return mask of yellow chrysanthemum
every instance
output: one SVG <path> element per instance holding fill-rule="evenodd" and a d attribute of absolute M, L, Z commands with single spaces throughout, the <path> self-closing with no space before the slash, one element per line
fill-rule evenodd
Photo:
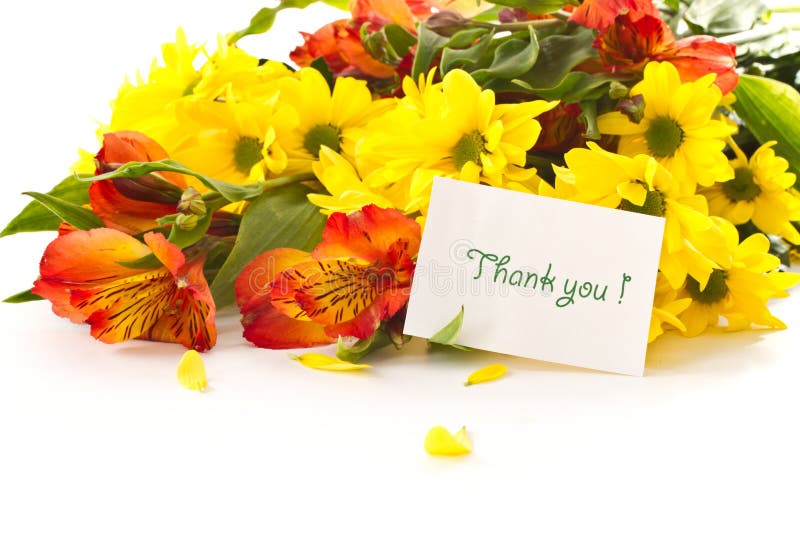
<path fill-rule="evenodd" d="M 588 143 L 588 149 L 578 148 L 570 150 L 565 156 L 567 168 L 555 167 L 556 188 L 542 182 L 539 189 L 539 194 L 666 218 L 660 264 L 660 268 L 673 288 L 681 287 L 688 273 L 705 284 L 714 269 L 730 264 L 730 253 L 721 243 L 721 233 L 708 217 L 705 198 L 699 195 L 683 196 L 677 179 L 653 158 L 643 154 L 631 158 L 606 151 L 594 143 Z"/>
<path fill-rule="evenodd" d="M 795 174 L 788 172 L 788 161 L 776 155 L 772 148 L 777 142 L 768 142 L 758 148 L 749 160 L 735 143 L 730 139 L 730 144 L 738 158 L 731 162 L 735 175 L 733 180 L 715 185 L 701 192 L 708 198 L 710 212 L 714 215 L 722 216 L 737 226 L 750 221 L 763 232 L 782 236 L 793 244 L 800 244 L 800 234 L 791 222 L 800 220 L 800 200 L 790 191 L 796 180 Z"/>
<path fill-rule="evenodd" d="M 169 152 L 182 141 L 186 130 L 180 128 L 172 108 L 175 102 L 188 97 L 200 79 L 200 74 L 193 64 L 202 47 L 188 44 L 183 29 L 178 29 L 175 42 L 162 45 L 163 65 L 154 60 L 146 81 L 139 75 L 135 84 L 126 80 L 112 105 L 112 115 L 110 123 L 107 128 L 101 128 L 101 133 L 108 131 L 135 130 L 143 133 L 156 140 Z"/>
<path fill-rule="evenodd" d="M 727 330 L 740 330 L 755 325 L 779 329 L 785 328 L 784 323 L 770 313 L 766 303 L 771 299 L 789 296 L 787 289 L 800 282 L 800 274 L 775 271 L 780 263 L 779 259 L 768 252 L 770 245 L 769 240 L 762 234 L 754 234 L 740 243 L 737 229 L 723 218 L 713 217 L 713 221 L 723 232 L 725 245 L 732 251 L 733 262 L 729 268 L 715 270 L 703 289 L 695 279 L 690 277 L 678 295 L 683 298 L 691 298 L 693 303 L 679 316 L 686 328 L 685 335 L 696 336 L 712 326 L 717 326 L 720 316 L 727 320 Z"/>
<path fill-rule="evenodd" d="M 654 300 L 650 323 L 648 338 L 648 343 L 652 343 L 665 332 L 665 328 L 673 328 L 685 333 L 686 328 L 678 317 L 682 312 L 686 310 L 691 303 L 690 297 L 677 299 L 677 291 L 671 287 L 665 276 L 659 272 L 657 278 L 654 296 Z"/>
<path fill-rule="evenodd" d="M 313 170 L 320 183 L 325 187 L 329 194 L 309 194 L 308 198 L 310 202 L 320 207 L 322 212 L 327 215 L 336 212 L 348 213 L 359 210 L 365 205 L 374 204 L 383 208 L 393 208 L 403 211 L 408 202 L 407 188 L 399 187 L 395 184 L 388 187 L 372 189 L 361 178 L 355 167 L 342 156 L 326 146 L 321 146 L 319 154 L 319 161 L 312 163 Z"/>
<path fill-rule="evenodd" d="M 258 102 L 267 101 L 277 88 L 276 81 L 282 78 L 293 76 L 293 72 L 284 64 L 274 61 L 263 62 L 234 45 L 227 43 L 224 37 L 220 35 L 216 52 L 210 56 L 201 70 L 202 78 L 194 88 L 193 93 L 196 97 L 208 100 L 213 100 L 232 94 L 237 101 Z"/>
<path fill-rule="evenodd" d="M 641 95 L 644 99 L 644 117 L 637 125 L 621 112 L 615 111 L 598 117 L 598 126 L 602 134 L 620 135 L 618 153 L 630 156 L 645 154 L 653 156 L 679 180 L 684 194 L 693 194 L 698 183 L 707 186 L 732 179 L 733 173 L 723 152 L 726 138 L 734 133 L 735 129 L 719 120 L 712 119 L 712 115 L 720 103 L 722 94 L 714 84 L 715 74 L 710 74 L 692 82 L 682 83 L 677 69 L 669 62 L 650 62 L 645 67 L 643 80 L 633 87 L 631 95 Z"/>
<path fill-rule="evenodd" d="M 362 130 L 370 120 L 394 104 L 389 100 L 374 100 L 365 81 L 347 77 L 337 78 L 332 92 L 323 76 L 314 68 L 304 68 L 297 72 L 295 77 L 285 77 L 278 81 L 281 103 L 290 106 L 297 116 L 297 122 L 291 125 L 276 125 L 279 139 L 287 154 L 291 172 L 306 172 L 311 170 L 312 163 L 318 160 L 321 146 L 326 146 L 353 161 L 355 144 L 362 134 Z"/>
<path fill-rule="evenodd" d="M 193 169 L 216 179 L 232 183 L 241 183 L 260 180 L 282 172 L 287 166 L 286 153 L 276 140 L 275 125 L 280 123 L 284 127 L 295 119 L 292 111 L 278 105 L 278 92 L 260 104 L 249 102 L 237 102 L 229 95 L 228 101 L 192 101 L 178 107 L 177 113 L 185 127 L 195 134 L 171 153 L 173 158 Z"/>
<path fill-rule="evenodd" d="M 537 101 L 496 105 L 494 91 L 484 90 L 463 70 L 451 70 L 439 84 L 432 84 L 432 73 L 420 77 L 418 86 L 408 77 L 403 84 L 406 96 L 398 102 L 395 109 L 370 125 L 368 134 L 358 149 L 359 164 L 367 168 L 383 166 L 383 172 L 375 175 L 374 179 L 390 183 L 411 178 L 411 195 L 417 209 L 425 212 L 433 176 L 445 176 L 475 183 L 482 182 L 493 186 L 533 192 L 539 184 L 536 169 L 525 169 L 526 153 L 536 142 L 542 128 L 535 117 L 555 106 L 557 102 Z"/>

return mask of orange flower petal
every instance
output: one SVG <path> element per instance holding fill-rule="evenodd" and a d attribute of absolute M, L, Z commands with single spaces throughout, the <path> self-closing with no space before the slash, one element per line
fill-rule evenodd
<path fill-rule="evenodd" d="M 168 153 L 156 141 L 141 133 L 134 131 L 120 131 L 104 134 L 102 147 L 96 156 L 98 167 L 98 175 L 111 170 L 109 165 L 126 163 L 134 161 L 144 162 L 155 161 L 168 158 Z M 166 179 L 182 189 L 187 187 L 186 180 L 182 174 L 165 172 L 160 174 Z"/>
<path fill-rule="evenodd" d="M 89 198 L 92 211 L 102 219 L 106 226 L 131 234 L 137 234 L 156 227 L 156 219 L 176 212 L 176 203 L 168 204 L 135 200 L 120 193 L 115 184 L 115 180 L 103 180 L 92 183 L 89 188 Z"/>
<path fill-rule="evenodd" d="M 237 279 L 235 286 L 236 302 L 241 309 L 254 297 L 264 297 L 270 294 L 273 282 L 277 276 L 294 265 L 311 260 L 309 252 L 288 248 L 279 248 L 260 254 L 247 265 Z"/>
<path fill-rule="evenodd" d="M 399 241 L 404 242 L 409 257 L 415 257 L 418 252 L 421 236 L 420 225 L 397 210 L 381 208 L 374 205 L 366 205 L 361 211 L 346 215 L 342 213 L 332 213 L 323 232 L 322 243 L 316 247 L 312 254 L 315 259 L 344 258 L 356 258 L 369 262 L 381 259 L 393 244 Z"/>
<path fill-rule="evenodd" d="M 184 264 L 185 258 L 180 248 L 169 242 L 163 234 L 155 232 L 149 232 L 144 235 L 144 240 L 161 263 L 175 276 Z"/>
<path fill-rule="evenodd" d="M 629 13 L 636 15 L 646 15 L 659 16 L 659 12 L 651 0 L 584 0 L 572 13 L 569 20 L 590 28 L 602 30 L 612 24 L 618 15 Z"/>
<path fill-rule="evenodd" d="M 326 334 L 324 325 L 308 320 L 297 320 L 283 314 L 270 303 L 268 298 L 253 298 L 242 310 L 242 324 L 244 328 L 244 337 L 257 346 L 263 348 L 276 349 L 303 348 L 333 343 L 337 338 Z"/>

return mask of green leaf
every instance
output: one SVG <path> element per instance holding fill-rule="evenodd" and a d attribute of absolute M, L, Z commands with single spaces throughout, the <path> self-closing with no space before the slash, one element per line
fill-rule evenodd
<path fill-rule="evenodd" d="M 463 350 L 469 350 L 468 348 L 455 344 L 455 342 L 461 330 L 463 323 L 464 311 L 464 307 L 462 306 L 458 314 L 444 327 L 430 338 L 429 337 L 429 342 L 433 344 L 449 346 Z"/>
<path fill-rule="evenodd" d="M 476 43 L 464 45 L 467 48 L 450 48 L 450 46 L 445 47 L 442 53 L 440 64 L 441 71 L 443 75 L 452 70 L 458 68 L 462 68 L 476 65 L 488 49 L 492 40 L 493 34 L 481 29 L 483 36 Z M 454 40 L 458 35 L 456 33 Z"/>
<path fill-rule="evenodd" d="M 3 300 L 3 302 L 10 303 L 22 303 L 34 301 L 44 300 L 41 296 L 33 294 L 30 290 L 26 290 L 11 296 L 10 296 Z"/>
<path fill-rule="evenodd" d="M 54 231 L 58 229 L 61 222 L 60 218 L 38 201 L 33 200 L 12 220 L 0 234 L 1 237 L 21 232 Z M 54 197 L 79 205 L 83 205 L 89 202 L 88 192 L 89 184 L 70 176 L 63 180 L 51 190 L 48 194 Z"/>
<path fill-rule="evenodd" d="M 317 207 L 308 202 L 306 196 L 309 192 L 308 188 L 298 183 L 267 192 L 260 197 L 254 200 L 243 215 L 236 242 L 228 258 L 219 271 L 211 286 L 211 290 L 218 307 L 222 307 L 233 303 L 235 299 L 234 288 L 236 279 L 246 265 L 262 252 L 281 247 L 289 247 L 310 251 L 319 243 L 326 220 Z"/>
<path fill-rule="evenodd" d="M 433 60 L 436 56 L 448 42 L 449 39 L 438 34 L 431 30 L 424 22 L 418 26 L 418 46 L 412 66 L 411 78 L 416 82 L 421 74 L 427 73 Z"/>
<path fill-rule="evenodd" d="M 366 23 L 361 27 L 361 36 L 364 47 L 371 56 L 386 64 L 394 65 L 398 64 L 405 55 L 409 53 L 411 49 L 417 42 L 416 36 L 410 33 L 402 27 L 396 24 L 388 24 L 384 26 L 378 31 L 374 31 L 370 33 L 367 29 L 370 24 Z"/>
<path fill-rule="evenodd" d="M 767 8 L 765 4 L 757 0 L 694 0 L 684 14 L 684 19 L 695 34 L 724 35 L 747 30 L 753 27 L 754 23 L 766 12 Z"/>
<path fill-rule="evenodd" d="M 734 93 L 737 99 L 734 105 L 734 109 L 739 117 L 744 121 L 747 127 L 759 142 L 778 141 L 773 148 L 777 154 L 788 160 L 792 172 L 800 177 L 800 93 L 789 85 L 772 79 L 748 75 L 741 75 Z M 796 182 L 795 187 L 800 188 L 800 184 Z"/>
<path fill-rule="evenodd" d="M 528 12 L 534 14 L 545 14 L 557 11 L 563 7 L 567 2 L 564 0 L 494 0 L 493 3 L 504 6 L 523 9 Z"/>
<path fill-rule="evenodd" d="M 87 209 L 70 202 L 48 194 L 33 192 L 25 192 L 24 194 L 30 196 L 39 202 L 62 220 L 80 230 L 87 230 L 104 226 L 104 222 L 91 211 Z"/>
<path fill-rule="evenodd" d="M 490 32 L 490 30 L 486 28 L 468 28 L 459 31 L 452 35 L 445 45 L 449 48 L 456 48 L 454 49 L 471 47 L 475 41 Z"/>
<path fill-rule="evenodd" d="M 91 182 L 116 178 L 137 178 L 153 172 L 168 171 L 193 176 L 199 180 L 210 189 L 218 193 L 230 203 L 257 198 L 264 191 L 264 182 L 257 182 L 240 185 L 219 181 L 192 170 L 174 160 L 166 159 L 152 162 L 134 162 L 126 163 L 115 170 L 101 175 L 79 179 Z"/>
<path fill-rule="evenodd" d="M 530 27 L 528 39 L 512 38 L 502 43 L 495 49 L 493 61 L 487 69 L 482 69 L 472 73 L 473 78 L 481 85 L 491 79 L 511 79 L 517 77 L 530 70 L 537 61 L 539 50 L 539 45 L 534 28 Z"/>
<path fill-rule="evenodd" d="M 537 90 L 545 90 L 559 87 L 565 80 L 574 68 L 585 61 L 596 56 L 596 51 L 591 47 L 594 37 L 592 31 L 587 28 L 577 28 L 571 35 L 552 35 L 539 40 L 539 49 L 538 58 L 532 69 L 518 78 Z"/>
<path fill-rule="evenodd" d="M 325 4 L 343 11 L 349 11 L 349 6 L 350 0 L 320 0 Z"/>
<path fill-rule="evenodd" d="M 339 336 L 336 355 L 339 359 L 353 363 L 357 363 L 370 353 L 393 343 L 383 328 L 379 328 L 368 338 L 357 341 L 349 346 Z"/>
<path fill-rule="evenodd" d="M 316 0 L 284 0 L 273 8 L 261 8 L 251 19 L 249 25 L 245 28 L 235 32 L 228 36 L 228 42 L 232 44 L 246 36 L 264 33 L 270 30 L 274 24 L 277 14 L 284 9 L 294 8 L 299 9 L 303 9 L 316 2 Z M 349 0 L 322 0 L 323 3 L 347 12 Z"/>

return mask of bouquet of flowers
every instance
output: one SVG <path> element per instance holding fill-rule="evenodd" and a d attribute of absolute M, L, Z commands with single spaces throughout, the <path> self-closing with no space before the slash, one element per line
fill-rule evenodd
<path fill-rule="evenodd" d="M 665 227 L 649 336 L 651 342 L 669 330 L 691 337 L 712 328 L 786 327 L 767 307 L 769 299 L 784 297 L 800 276 L 785 270 L 800 241 L 800 95 L 797 91 L 800 57 L 787 29 L 777 31 L 766 5 L 748 0 L 498 0 L 351 0 L 345 17 L 303 35 L 289 65 L 246 53 L 237 43 L 246 36 L 268 31 L 282 10 L 310 8 L 311 0 L 287 0 L 258 12 L 245 29 L 218 38 L 215 48 L 189 43 L 180 29 L 146 76 L 122 84 L 109 122 L 98 131 L 99 149 L 84 153 L 70 175 L 47 193 L 27 192 L 34 199 L 1 233 L 56 231 L 58 235 L 45 249 L 33 288 L 6 299 L 11 302 L 48 299 L 55 314 L 90 326 L 92 337 L 110 344 L 136 338 L 175 343 L 201 352 L 216 343 L 215 311 L 234 304 L 240 309 L 244 337 L 258 347 L 287 349 L 338 343 L 337 356 L 301 355 L 302 363 L 325 369 L 353 369 L 371 349 L 404 345 L 403 323 L 433 179 L 437 176 L 665 218 Z M 450 345 L 460 325 L 458 317 L 430 341 Z"/>

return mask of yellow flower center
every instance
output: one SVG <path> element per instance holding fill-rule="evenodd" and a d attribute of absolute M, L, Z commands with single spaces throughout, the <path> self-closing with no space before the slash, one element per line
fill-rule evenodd
<path fill-rule="evenodd" d="M 456 145 L 453 151 L 454 160 L 456 167 L 460 170 L 466 163 L 471 161 L 477 165 L 481 165 L 480 155 L 486 152 L 485 147 L 485 141 L 480 132 L 477 130 L 463 136 Z"/>
<path fill-rule="evenodd" d="M 627 200 L 623 199 L 619 205 L 619 209 L 632 212 L 661 217 L 664 216 L 666 208 L 664 197 L 664 195 L 658 191 L 652 190 L 647 192 L 645 202 L 640 207 Z"/>
<path fill-rule="evenodd" d="M 243 173 L 248 174 L 253 166 L 263 160 L 262 148 L 264 143 L 258 138 L 245 136 L 238 139 L 234 151 L 234 160 L 236 168 Z"/>
<path fill-rule="evenodd" d="M 668 117 L 658 117 L 650 122 L 650 124 L 644 135 L 650 152 L 653 156 L 660 157 L 669 157 L 673 156 L 682 143 L 684 135 L 683 131 L 676 121 Z"/>
<path fill-rule="evenodd" d="M 310 129 L 306 134 L 303 145 L 306 150 L 315 157 L 318 157 L 322 146 L 326 146 L 339 153 L 341 147 L 340 140 L 341 131 L 336 127 L 329 124 L 318 124 Z"/>
<path fill-rule="evenodd" d="M 721 184 L 722 189 L 726 196 L 733 202 L 744 201 L 750 201 L 757 197 L 761 192 L 760 186 L 755 183 L 753 177 L 753 173 L 751 169 L 747 167 L 737 167 L 734 173 L 734 179 Z"/>
<path fill-rule="evenodd" d="M 686 289 L 692 299 L 703 304 L 713 304 L 722 301 L 728 293 L 729 290 L 726 282 L 727 276 L 727 272 L 720 269 L 714 269 L 705 288 L 700 290 L 699 281 L 688 275 L 686 282 Z"/>

